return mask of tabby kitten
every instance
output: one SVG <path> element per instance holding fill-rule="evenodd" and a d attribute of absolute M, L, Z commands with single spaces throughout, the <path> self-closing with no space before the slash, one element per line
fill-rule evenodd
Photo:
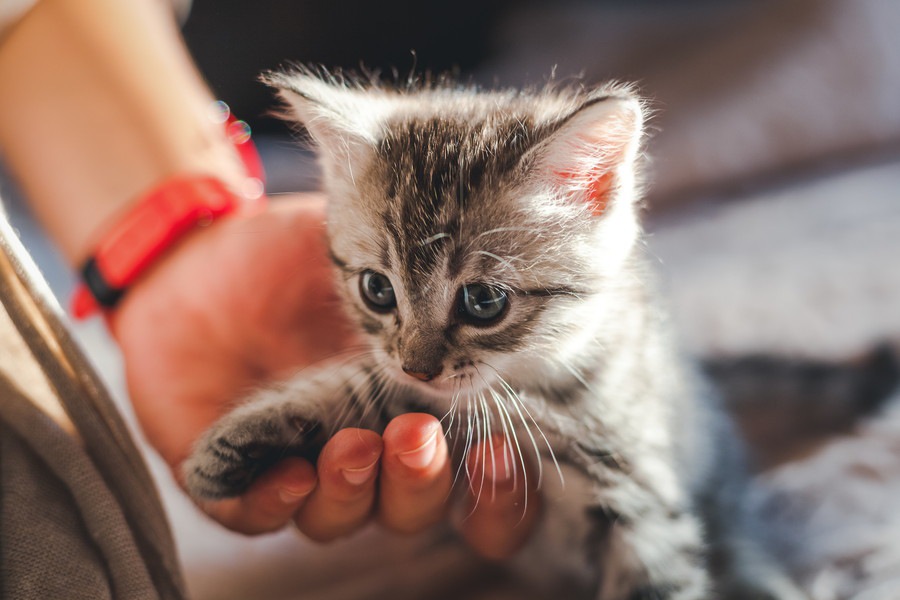
<path fill-rule="evenodd" d="M 525 555 L 541 561 L 541 572 L 578 573 L 592 597 L 607 600 L 733 598 L 746 592 L 760 598 L 793 598 L 790 586 L 768 565 L 742 530 L 740 458 L 728 425 L 671 342 L 641 250 L 637 176 L 644 121 L 643 106 L 627 86 L 609 85 L 592 90 L 553 88 L 532 92 L 486 92 L 444 85 L 395 90 L 296 71 L 267 76 L 317 145 L 330 204 L 328 222 L 332 257 L 346 309 L 370 345 L 370 352 L 302 373 L 282 386 L 260 390 L 203 436 L 185 467 L 188 490 L 199 499 L 240 495 L 260 472 L 287 453 L 313 456 L 331 432 L 346 424 L 381 428 L 396 414 L 423 410 L 438 416 L 470 446 L 494 432 L 506 434 L 508 456 L 518 460 L 528 451 L 567 475 L 564 494 L 549 498 L 543 525 Z"/>

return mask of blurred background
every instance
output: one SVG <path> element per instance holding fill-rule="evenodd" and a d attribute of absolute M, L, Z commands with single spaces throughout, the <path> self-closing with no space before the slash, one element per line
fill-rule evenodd
<path fill-rule="evenodd" d="M 897 344 L 900 334 L 900 2 L 893 0 L 594 0 L 545 2 L 500 0 L 413 1 L 196 0 L 176 2 L 187 44 L 217 96 L 250 124 L 266 163 L 273 193 L 314 188 L 317 176 L 312 155 L 296 146 L 282 124 L 267 115 L 274 103 L 272 93 L 256 81 L 259 72 L 295 62 L 377 72 L 390 81 L 425 71 L 458 73 L 459 79 L 490 87 L 542 84 L 550 78 L 578 78 L 586 84 L 613 79 L 636 82 L 654 110 L 648 143 L 647 252 L 659 266 L 682 339 L 699 356 L 725 358 L 757 353 L 852 365 L 879 343 Z M 170 511 L 192 590 L 198 599 L 293 598 L 302 587 L 307 598 L 376 598 L 382 569 L 368 556 L 357 565 L 352 557 L 387 543 L 420 560 L 423 549 L 411 540 L 383 540 L 375 534 L 313 553 L 290 532 L 252 541 L 212 527 L 179 493 L 154 455 L 149 454 Z M 10 216 L 65 306 L 74 279 L 33 223 L 10 181 L 0 181 Z M 884 514 L 899 514 L 900 475 L 873 493 L 878 498 L 846 525 L 858 531 L 871 525 L 872 535 L 892 547 L 900 536 L 900 523 Z M 116 351 L 98 323 L 76 325 L 80 337 L 128 412 Z M 838 441 L 827 440 L 768 473 L 772 498 L 798 481 L 795 470 L 855 436 L 868 439 L 864 425 L 849 424 Z M 411 598 L 422 597 L 422 585 L 440 583 L 448 590 L 460 590 L 445 562 L 465 559 L 445 556 L 419 565 L 404 585 Z M 843 598 L 834 579 L 822 584 L 822 569 L 797 570 L 817 599 Z M 880 556 L 880 585 L 899 586 L 900 558 L 885 550 Z M 808 491 L 844 475 L 824 470 L 810 480 Z M 867 598 L 897 598 L 900 587 L 883 587 L 890 592 Z M 900 449 L 879 447 L 900 466 Z M 352 582 L 341 577 L 350 564 L 358 575 Z M 796 515 L 792 528 L 813 522 Z M 841 559 L 836 549 L 821 561 Z M 787 548 L 795 559 L 806 550 Z"/>

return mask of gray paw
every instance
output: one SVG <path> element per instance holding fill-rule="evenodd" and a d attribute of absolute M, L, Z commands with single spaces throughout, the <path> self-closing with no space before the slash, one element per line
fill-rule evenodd
<path fill-rule="evenodd" d="M 219 499 L 238 496 L 245 492 L 262 473 L 283 458 L 290 456 L 300 456 L 314 461 L 324 443 L 322 428 L 316 421 L 307 420 L 297 415 L 287 415 L 280 411 L 237 411 L 222 419 L 198 441 L 192 454 L 183 465 L 184 480 L 188 491 L 192 496 L 202 499 Z"/>

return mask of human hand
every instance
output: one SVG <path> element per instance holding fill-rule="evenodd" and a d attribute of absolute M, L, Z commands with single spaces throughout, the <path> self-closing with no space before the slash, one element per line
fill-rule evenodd
<path fill-rule="evenodd" d="M 146 435 L 176 474 L 195 440 L 247 390 L 268 381 L 286 378 L 301 368 L 341 353 L 352 344 L 352 333 L 338 307 L 324 239 L 324 201 L 319 195 L 275 202 L 269 210 L 244 218 L 226 219 L 187 237 L 137 283 L 113 314 L 109 325 L 124 354 L 126 375 L 135 410 Z M 452 476 L 446 444 L 434 417 L 409 413 L 392 420 L 383 435 L 360 429 L 342 429 L 326 444 L 315 466 L 300 458 L 288 458 L 269 470 L 240 498 L 204 504 L 201 508 L 228 528 L 250 534 L 277 530 L 293 519 L 301 531 L 315 540 L 328 540 L 350 533 L 374 518 L 392 530 L 409 532 L 421 530 L 444 517 Z M 513 473 L 497 473 L 491 494 L 484 494 L 461 526 L 464 537 L 476 551 L 496 559 L 512 553 L 524 540 L 539 510 L 535 491 L 511 485 Z M 474 461 L 469 470 L 480 480 L 483 467 Z"/>

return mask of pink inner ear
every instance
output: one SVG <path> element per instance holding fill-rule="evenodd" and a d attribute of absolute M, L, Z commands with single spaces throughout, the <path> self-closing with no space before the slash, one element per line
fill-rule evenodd
<path fill-rule="evenodd" d="M 609 107 L 600 106 L 596 109 L 590 109 L 574 119 L 561 131 L 548 150 L 547 157 L 548 170 L 562 187 L 567 188 L 589 207 L 593 215 L 598 216 L 606 212 L 615 188 L 618 170 L 628 157 L 630 144 L 637 134 L 636 128 L 639 115 L 633 108 L 616 110 L 610 114 Z M 599 115 L 596 110 L 602 111 Z"/>
<path fill-rule="evenodd" d="M 609 202 L 610 190 L 612 186 L 614 174 L 612 171 L 602 170 L 598 168 L 594 172 L 590 174 L 588 185 L 586 187 L 587 194 L 585 200 L 589 206 L 593 215 L 598 216 L 602 215 L 605 211 Z M 570 171 L 558 171 L 554 174 L 563 181 L 580 178 L 580 174 Z"/>

